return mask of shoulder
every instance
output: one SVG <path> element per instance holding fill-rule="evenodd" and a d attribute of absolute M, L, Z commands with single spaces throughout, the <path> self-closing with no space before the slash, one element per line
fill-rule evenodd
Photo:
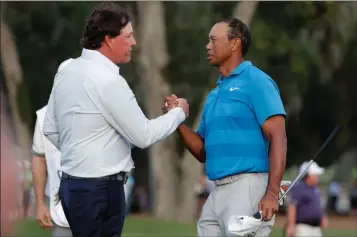
<path fill-rule="evenodd" d="M 265 72 L 257 67 L 253 65 L 243 72 L 243 76 L 248 80 L 251 87 L 254 88 L 262 88 L 269 89 L 267 88 L 275 89 L 279 91 L 279 89 L 275 81 Z"/>
<path fill-rule="evenodd" d="M 299 181 L 295 183 L 295 184 L 291 189 L 292 192 L 299 192 L 303 190 L 304 188 L 304 183 L 303 185 L 302 181 Z"/>
<path fill-rule="evenodd" d="M 118 86 L 128 89 L 129 87 L 126 81 L 119 73 L 115 73 L 104 64 L 99 63 L 94 61 L 82 59 L 83 58 L 79 58 L 71 63 L 65 70 L 71 71 L 74 73 L 78 73 L 78 75 L 86 77 L 84 81 L 87 86 L 94 85 L 96 89 L 100 90 L 104 90 L 113 87 L 118 89 Z"/>

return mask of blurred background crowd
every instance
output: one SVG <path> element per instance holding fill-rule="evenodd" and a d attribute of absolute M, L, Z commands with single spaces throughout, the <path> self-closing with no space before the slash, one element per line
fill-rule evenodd
<path fill-rule="evenodd" d="M 217 20 L 234 16 L 240 19 L 250 27 L 252 38 L 252 45 L 246 58 L 270 75 L 278 84 L 287 113 L 288 156 L 285 180 L 294 179 L 301 164 L 310 158 L 338 123 L 343 128 L 336 138 L 320 156 L 317 161 L 325 170 L 319 181 L 323 206 L 331 216 L 342 216 L 349 219 L 357 217 L 357 78 L 356 74 L 357 56 L 357 2 L 300 1 L 296 2 L 185 2 L 120 2 L 132 15 L 135 36 L 138 44 L 134 49 L 132 63 L 120 66 L 120 71 L 127 80 L 145 114 L 150 118 L 159 117 L 165 96 L 172 93 L 188 99 L 191 111 L 187 123 L 197 129 L 206 92 L 214 87 L 219 73 L 207 63 L 205 51 L 209 30 Z M 34 112 L 47 104 L 55 74 L 60 63 L 66 59 L 79 57 L 81 51 L 79 41 L 87 17 L 97 2 L 7 2 L 1 1 L 1 8 L 1 179 L 1 217 L 5 216 L 15 220 L 31 219 L 35 216 L 31 168 L 31 145 L 36 116 Z M 128 215 L 142 215 L 180 222 L 195 222 L 204 202 L 214 185 L 204 174 L 204 167 L 185 150 L 176 134 L 146 150 L 133 149 L 133 157 L 136 167 L 126 186 Z M 286 208 L 281 208 L 281 215 L 285 216 Z"/>

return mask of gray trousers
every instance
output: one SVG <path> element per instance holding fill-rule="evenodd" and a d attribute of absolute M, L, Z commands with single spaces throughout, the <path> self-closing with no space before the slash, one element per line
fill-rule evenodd
<path fill-rule="evenodd" d="M 228 221 L 231 216 L 239 215 L 246 216 L 253 216 L 258 210 L 258 205 L 266 190 L 268 179 L 268 174 L 258 173 L 252 174 L 241 174 L 224 178 L 223 180 L 216 181 L 216 186 L 210 194 L 203 207 L 200 219 L 197 224 L 198 237 L 207 237 L 236 236 L 228 232 Z M 272 222 L 264 222 L 256 233 L 256 236 L 269 236 L 275 220 L 273 216 Z"/>
<path fill-rule="evenodd" d="M 57 225 L 52 221 L 53 226 L 52 229 L 52 237 L 72 237 L 72 233 L 70 228 L 64 227 L 59 226 Z M 49 209 L 50 207 L 50 201 L 48 197 L 46 197 L 46 204 Z"/>

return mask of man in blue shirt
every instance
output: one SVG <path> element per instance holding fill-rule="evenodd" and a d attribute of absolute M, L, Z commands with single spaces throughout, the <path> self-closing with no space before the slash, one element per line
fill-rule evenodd
<path fill-rule="evenodd" d="M 243 58 L 248 51 L 251 39 L 247 26 L 241 21 L 236 18 L 217 22 L 211 30 L 209 36 L 209 42 L 206 47 L 208 60 L 210 64 L 219 68 L 220 74 L 216 87 L 208 95 L 205 103 L 201 121 L 197 132 L 193 131 L 182 123 L 178 128 L 178 132 L 186 147 L 198 161 L 205 163 L 207 176 L 217 185 L 208 198 L 203 208 L 201 216 L 197 226 L 198 230 L 198 236 L 226 236 L 231 234 L 228 228 L 229 219 L 233 216 L 253 216 L 259 209 L 265 222 L 256 234 L 260 236 L 269 236 L 274 221 L 273 217 L 278 208 L 278 199 L 280 185 L 285 168 L 286 158 L 286 151 L 285 112 L 277 85 L 268 75 Z M 168 96 L 166 100 L 166 111 L 175 106 L 178 100 L 176 96 Z"/>

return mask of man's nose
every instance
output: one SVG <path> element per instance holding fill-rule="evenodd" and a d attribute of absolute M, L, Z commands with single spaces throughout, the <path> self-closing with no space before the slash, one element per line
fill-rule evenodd
<path fill-rule="evenodd" d="M 208 44 L 207 42 L 206 48 L 207 50 L 211 50 L 212 46 L 212 43 L 210 41 Z"/>
<path fill-rule="evenodd" d="M 136 45 L 136 41 L 134 37 L 133 37 L 132 41 L 132 45 L 135 46 Z"/>

